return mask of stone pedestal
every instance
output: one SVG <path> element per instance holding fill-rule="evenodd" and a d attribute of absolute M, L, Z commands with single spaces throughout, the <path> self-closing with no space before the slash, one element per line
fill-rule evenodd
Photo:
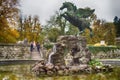
<path fill-rule="evenodd" d="M 64 52 L 65 46 L 61 43 L 57 42 L 56 45 L 56 52 L 53 56 L 52 54 L 51 61 L 54 65 L 65 65 L 64 55 L 65 53 L 64 54 L 65 50 Z"/>
<path fill-rule="evenodd" d="M 60 36 L 57 41 L 56 46 L 56 53 L 52 56 L 51 60 L 52 58 L 52 62 L 54 65 L 57 64 L 63 65 L 66 63 L 64 63 L 65 61 L 65 57 L 68 55 L 66 54 L 70 54 L 72 57 L 72 61 L 71 65 L 75 65 L 86 64 L 90 61 L 91 57 L 91 54 L 86 46 L 86 38 L 82 36 L 77 37 L 79 36 L 70 35 L 66 35 L 64 36 Z"/>

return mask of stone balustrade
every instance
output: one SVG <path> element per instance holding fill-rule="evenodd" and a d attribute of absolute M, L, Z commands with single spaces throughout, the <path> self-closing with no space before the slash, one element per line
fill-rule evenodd
<path fill-rule="evenodd" d="M 30 45 L 20 44 L 10 44 L 0 43 L 0 59 L 24 59 L 28 58 L 27 54 L 28 56 L 30 54 L 29 47 L 30 49 Z"/>

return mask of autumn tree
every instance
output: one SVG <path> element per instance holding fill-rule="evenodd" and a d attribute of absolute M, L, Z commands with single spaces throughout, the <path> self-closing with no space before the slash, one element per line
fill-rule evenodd
<path fill-rule="evenodd" d="M 15 24 L 16 19 L 17 21 L 18 16 L 19 8 L 18 10 L 19 0 L 0 0 L 0 42 L 15 42 L 16 40 L 16 36 L 14 35 L 12 35 L 14 31 L 14 30 L 10 28 L 10 24 L 11 25 Z M 15 29 L 16 34 L 18 34 L 18 31 L 17 33 Z"/>
<path fill-rule="evenodd" d="M 39 17 L 38 16 L 34 16 L 34 17 L 29 16 L 23 19 L 21 18 L 19 18 L 22 19 L 22 21 L 20 20 L 20 23 L 21 21 L 19 28 L 20 36 L 21 41 L 22 40 L 26 38 L 30 41 L 38 41 L 38 39 L 40 35 L 40 33 L 42 29 L 39 21 Z"/>
<path fill-rule="evenodd" d="M 93 23 L 93 27 L 92 25 L 94 35 L 91 39 L 89 36 L 89 32 L 87 29 L 85 34 L 84 32 L 85 37 L 86 36 L 88 37 L 86 37 L 89 44 L 93 44 L 98 43 L 102 40 L 104 40 L 108 45 L 112 45 L 115 44 L 115 35 L 116 37 L 115 31 L 115 27 L 113 23 L 109 23 L 102 20 L 97 20 Z"/>

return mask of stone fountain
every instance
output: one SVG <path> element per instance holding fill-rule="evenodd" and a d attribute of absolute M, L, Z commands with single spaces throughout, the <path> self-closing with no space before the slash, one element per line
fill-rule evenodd
<path fill-rule="evenodd" d="M 88 62 L 89 62 L 91 58 L 91 54 L 86 46 L 86 38 L 81 36 L 82 37 L 78 36 L 70 35 L 66 35 L 64 36 L 60 36 L 57 41 L 56 46 L 56 53 L 51 56 L 52 62 L 55 66 L 56 64 L 65 65 L 65 60 L 67 59 L 68 55 L 66 54 L 70 54 L 69 56 L 71 56 L 71 61 L 72 59 L 71 64 L 71 66 L 76 65 L 84 64 L 88 64 Z"/>
<path fill-rule="evenodd" d="M 69 75 L 77 73 L 85 72 L 86 73 L 98 72 L 103 71 L 108 71 L 113 69 L 107 65 L 108 66 L 103 65 L 105 66 L 99 67 L 98 66 L 92 67 L 87 64 L 91 61 L 91 54 L 87 47 L 86 46 L 86 38 L 81 36 L 67 35 L 64 36 L 60 36 L 57 41 L 54 45 L 51 53 L 49 54 L 47 62 L 45 61 L 47 60 L 40 61 L 33 65 L 35 66 L 32 67 L 32 71 L 35 72 L 36 75 L 41 76 L 46 75 L 50 76 L 57 75 Z"/>
<path fill-rule="evenodd" d="M 52 75 L 67 75 L 77 73 L 86 72 L 88 73 L 93 72 L 97 69 L 97 71 L 99 71 L 98 69 L 102 69 L 99 67 L 96 67 L 92 68 L 87 64 L 90 62 L 91 58 L 91 54 L 87 47 L 86 46 L 86 42 L 87 44 L 86 38 L 82 36 L 68 35 L 63 35 L 65 36 L 60 36 L 57 40 L 57 41 L 54 46 L 52 52 L 49 54 L 47 62 L 43 61 L 41 61 L 35 64 L 32 69 L 36 74 L 40 76 L 41 75 L 46 75 L 46 74 L 51 76 Z M 73 3 L 69 2 L 66 2 L 62 4 L 64 5 L 60 8 L 60 10 L 67 9 L 65 12 L 60 15 L 60 18 L 64 18 L 73 25 L 79 29 L 81 35 L 81 33 L 83 33 L 86 28 L 90 30 L 90 35 L 92 38 L 93 34 L 92 29 L 90 27 L 89 17 L 93 14 L 95 10 L 94 9 L 86 8 L 77 8 Z M 105 68 L 104 68 L 103 69 L 107 69 Z"/>

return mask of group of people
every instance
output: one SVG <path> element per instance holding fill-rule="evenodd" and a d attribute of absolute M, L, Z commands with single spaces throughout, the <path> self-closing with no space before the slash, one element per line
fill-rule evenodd
<path fill-rule="evenodd" d="M 37 50 L 40 54 L 40 43 L 38 41 L 37 44 L 34 40 L 34 42 L 31 42 L 30 46 L 30 50 L 32 53 L 34 49 L 37 48 Z"/>

